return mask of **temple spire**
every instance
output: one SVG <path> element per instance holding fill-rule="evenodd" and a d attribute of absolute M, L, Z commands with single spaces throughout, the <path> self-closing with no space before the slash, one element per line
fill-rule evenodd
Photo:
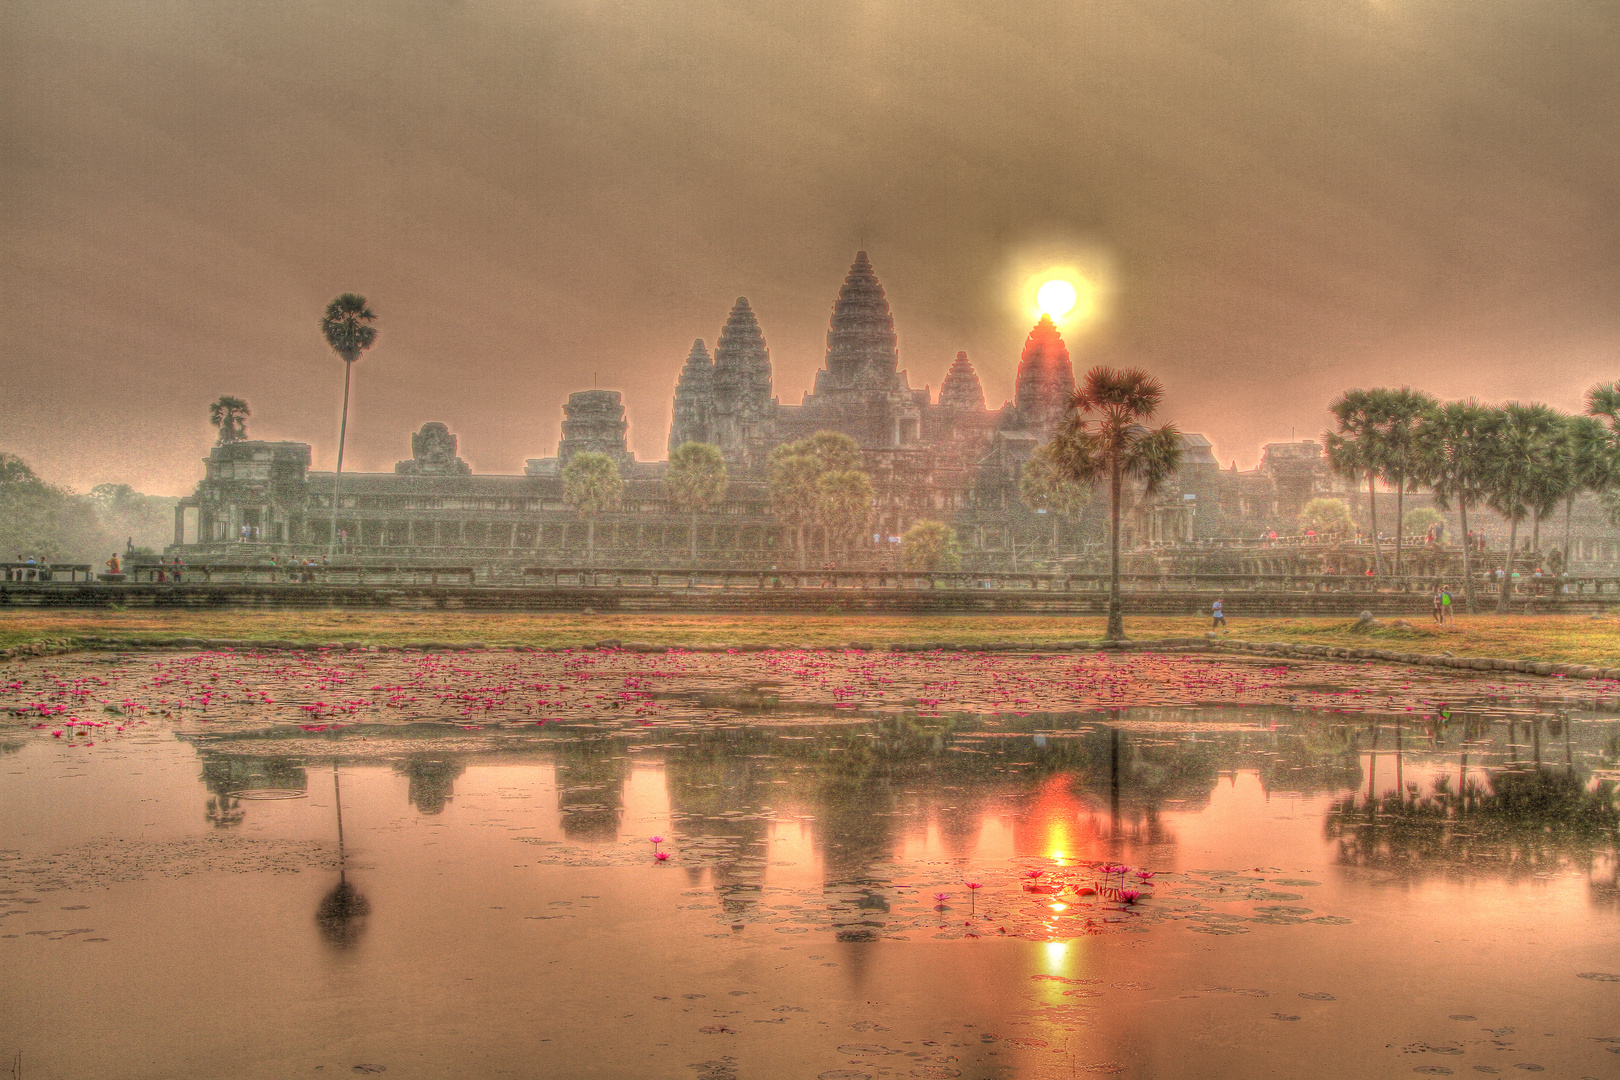
<path fill-rule="evenodd" d="M 874 376 L 886 383 L 898 370 L 897 339 L 892 315 L 884 293 L 865 251 L 859 251 L 835 303 L 827 340 L 826 370 L 832 386 L 847 387 Z"/>
<path fill-rule="evenodd" d="M 985 406 L 985 399 L 981 383 L 965 351 L 958 353 L 945 378 L 939 394 L 939 405 L 968 410 L 982 410 Z"/>
<path fill-rule="evenodd" d="M 725 453 L 729 462 L 749 461 L 754 443 L 767 435 L 771 411 L 771 367 L 767 343 L 746 297 L 738 297 L 718 340 L 715 352 L 712 439 Z"/>
<path fill-rule="evenodd" d="M 687 441 L 712 442 L 710 428 L 710 416 L 712 409 L 714 367 L 703 340 L 697 338 L 680 374 L 675 394 L 669 446 L 671 452 Z"/>
<path fill-rule="evenodd" d="M 1043 314 L 1027 338 L 1018 366 L 1015 387 L 1015 409 L 1025 425 L 1033 429 L 1051 430 L 1067 414 L 1075 387 L 1073 369 L 1067 349 L 1056 326 L 1048 315 Z"/>

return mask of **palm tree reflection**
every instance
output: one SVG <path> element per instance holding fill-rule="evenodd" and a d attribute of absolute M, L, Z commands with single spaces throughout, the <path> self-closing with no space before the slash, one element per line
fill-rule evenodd
<path fill-rule="evenodd" d="M 340 877 L 338 882 L 322 899 L 316 910 L 316 922 L 329 944 L 341 950 L 355 946 L 364 930 L 366 917 L 370 914 L 370 903 L 346 878 L 346 856 L 343 833 L 340 785 L 337 764 L 334 760 L 332 768 L 336 806 Z"/>

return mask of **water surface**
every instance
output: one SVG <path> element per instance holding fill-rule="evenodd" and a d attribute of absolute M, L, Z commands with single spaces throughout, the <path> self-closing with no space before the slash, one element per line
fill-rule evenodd
<path fill-rule="evenodd" d="M 135 720 L 136 701 L 87 737 L 24 726 L 0 743 L 0 1053 L 21 1053 L 25 1077 L 547 1076 L 734 1078 L 1225 1076 L 1620 1075 L 1620 916 L 1614 795 L 1620 723 L 1604 714 L 1502 702 L 1499 709 L 1352 716 L 1277 704 L 1071 713 L 888 710 L 879 715 L 736 707 L 720 723 L 639 727 L 575 720 L 471 728 L 458 722 L 228 725 Z"/>

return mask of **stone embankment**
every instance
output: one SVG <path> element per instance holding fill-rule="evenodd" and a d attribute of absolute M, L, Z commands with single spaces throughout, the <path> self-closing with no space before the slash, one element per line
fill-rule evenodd
<path fill-rule="evenodd" d="M 1364 660 L 1458 670 L 1620 681 L 1620 669 L 1573 663 L 1415 653 L 1379 648 L 1250 641 L 1211 637 L 1187 637 L 1146 640 L 964 643 L 929 641 L 879 644 L 855 640 L 841 645 L 732 643 L 667 645 L 642 641 L 600 640 L 596 642 L 553 646 L 491 645 L 481 642 L 452 643 L 431 641 L 391 644 L 369 644 L 355 641 L 309 642 L 188 637 L 132 638 L 80 635 L 69 638 L 45 639 L 0 650 L 0 662 L 64 654 L 84 650 L 136 651 L 173 650 L 266 652 L 273 651 L 473 652 L 493 650 L 512 652 L 557 652 L 609 650 L 643 653 L 753 653 L 779 651 L 999 652 L 1032 653 L 1122 651 L 1256 655 L 1301 660 Z"/>

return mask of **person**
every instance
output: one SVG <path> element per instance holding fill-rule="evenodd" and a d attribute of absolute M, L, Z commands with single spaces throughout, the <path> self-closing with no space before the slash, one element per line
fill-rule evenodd
<path fill-rule="evenodd" d="M 1443 625 L 1452 623 L 1454 611 L 1453 602 L 1453 597 L 1448 588 L 1441 589 L 1441 621 Z"/>
<path fill-rule="evenodd" d="M 1213 628 L 1225 630 L 1226 624 L 1224 613 L 1223 602 L 1218 598 L 1214 600 L 1212 607 L 1213 621 Z"/>
<path fill-rule="evenodd" d="M 120 555 L 115 551 L 106 563 L 110 575 L 120 575 L 122 572 L 122 565 Z"/>
<path fill-rule="evenodd" d="M 1432 611 L 1433 621 L 1437 624 L 1443 624 L 1443 607 L 1442 590 L 1437 586 L 1432 599 Z"/>
<path fill-rule="evenodd" d="M 182 557 L 176 556 L 172 569 L 174 583 L 178 584 L 182 583 L 183 561 Z"/>

